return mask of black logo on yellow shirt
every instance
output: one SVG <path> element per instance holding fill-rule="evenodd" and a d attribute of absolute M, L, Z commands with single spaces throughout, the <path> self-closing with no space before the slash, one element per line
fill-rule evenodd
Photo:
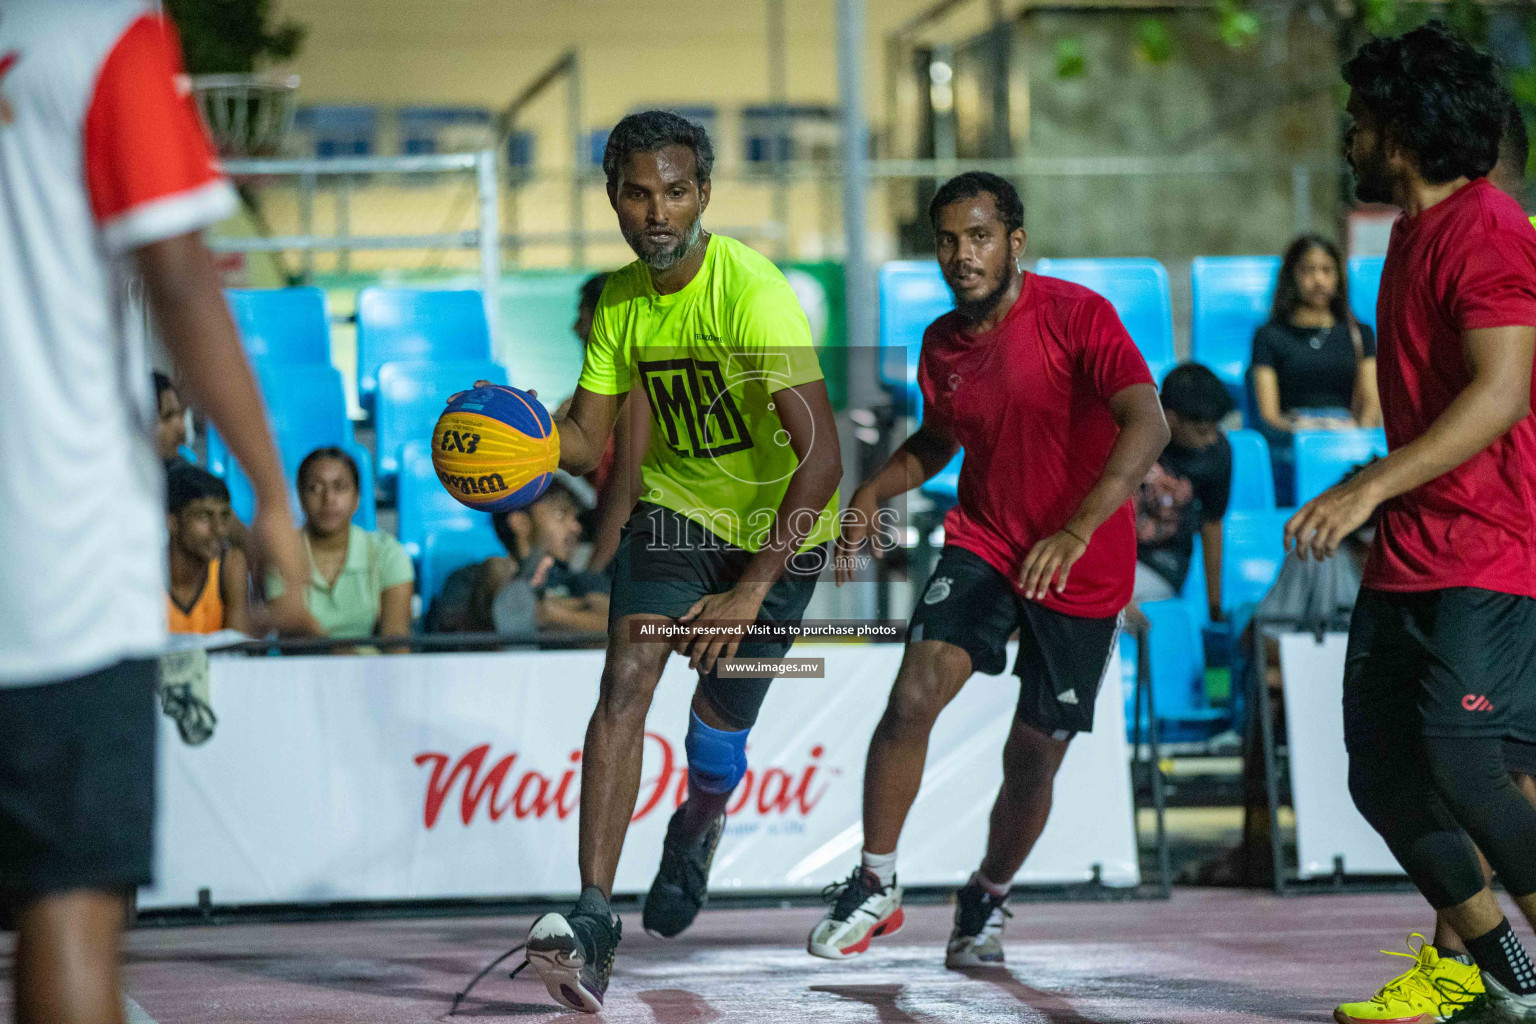
<path fill-rule="evenodd" d="M 644 387 L 649 398 L 654 420 L 662 429 L 671 449 L 684 457 L 713 458 L 752 448 L 754 444 L 741 414 L 722 376 L 718 360 L 675 359 L 639 362 L 638 367 Z"/>

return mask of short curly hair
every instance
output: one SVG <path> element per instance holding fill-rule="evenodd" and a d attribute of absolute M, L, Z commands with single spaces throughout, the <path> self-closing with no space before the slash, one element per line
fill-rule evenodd
<path fill-rule="evenodd" d="M 1441 21 L 1433 21 L 1397 37 L 1376 39 L 1366 43 L 1343 67 L 1344 79 L 1387 136 L 1416 156 L 1421 176 L 1433 185 L 1463 177 L 1474 178 L 1485 175 L 1496 164 L 1508 103 L 1508 94 L 1501 83 L 1496 59 L 1462 39 Z"/>
<path fill-rule="evenodd" d="M 1024 206 L 1016 188 L 1004 178 L 986 171 L 969 171 L 953 177 L 940 186 L 930 203 L 929 212 L 931 226 L 936 230 L 939 212 L 947 205 L 988 193 L 993 197 L 997 212 L 1009 234 L 1023 227 L 1025 216 Z"/>
<path fill-rule="evenodd" d="M 650 110 L 625 116 L 612 130 L 607 141 L 602 163 L 609 188 L 616 187 L 623 164 L 633 153 L 654 152 L 672 145 L 687 146 L 695 154 L 697 183 L 701 186 L 710 180 L 714 159 L 712 145 L 707 132 L 702 126 L 674 112 L 662 110 Z"/>

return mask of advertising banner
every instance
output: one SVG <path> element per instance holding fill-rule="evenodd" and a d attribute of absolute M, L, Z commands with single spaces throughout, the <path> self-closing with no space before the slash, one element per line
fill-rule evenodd
<path fill-rule="evenodd" d="M 156 883 L 139 896 L 144 908 L 195 905 L 201 888 L 218 904 L 575 894 L 582 740 L 598 693 L 602 651 L 212 659 L 211 695 L 218 726 L 208 742 L 189 748 L 162 717 Z M 713 863 L 712 890 L 811 891 L 847 876 L 860 851 L 862 775 L 867 745 L 901 661 L 901 645 L 799 644 L 791 655 L 825 659 L 825 678 L 776 681 L 751 736 L 748 773 L 732 799 L 727 831 Z M 1018 690 L 1014 677 L 976 676 L 940 718 L 928 751 L 923 788 L 901 838 L 899 871 L 903 884 L 962 884 L 980 860 Z M 1118 660 L 1097 703 L 1095 731 L 1075 740 L 1057 781 L 1052 820 L 1018 880 L 1022 884 L 1086 881 L 1098 870 L 1105 884 L 1130 887 L 1139 881 Z M 687 793 L 684 741 L 695 677 L 681 658 L 672 658 L 649 713 L 639 794 L 618 872 L 616 892 L 644 893 L 652 881 L 668 819 Z"/>

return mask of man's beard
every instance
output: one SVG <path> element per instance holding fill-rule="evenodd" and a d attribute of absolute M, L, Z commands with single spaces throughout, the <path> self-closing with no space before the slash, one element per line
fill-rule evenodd
<path fill-rule="evenodd" d="M 644 246 L 644 231 L 633 234 L 625 233 L 625 239 L 639 258 L 652 270 L 659 271 L 667 270 L 683 259 L 698 241 L 702 233 L 701 218 L 696 218 L 688 230 L 675 245 L 657 252 L 650 252 Z"/>
<path fill-rule="evenodd" d="M 950 286 L 956 302 L 956 309 L 961 318 L 968 323 L 975 323 L 985 318 L 995 307 L 1002 296 L 1012 285 L 1016 272 L 1013 261 L 1005 261 L 999 281 L 996 287 L 978 300 L 964 300 Z"/>
<path fill-rule="evenodd" d="M 1351 165 L 1355 181 L 1355 194 L 1359 201 L 1377 203 L 1392 203 L 1393 199 L 1390 177 L 1388 173 L 1384 156 L 1379 151 L 1370 154 L 1359 166 Z"/>

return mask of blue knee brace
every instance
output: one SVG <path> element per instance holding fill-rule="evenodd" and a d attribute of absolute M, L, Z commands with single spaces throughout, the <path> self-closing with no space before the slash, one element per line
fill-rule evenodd
<path fill-rule="evenodd" d="M 746 747 L 749 730 L 727 731 L 716 729 L 706 724 L 691 710 L 685 745 L 691 784 L 706 793 L 730 793 L 744 776 L 747 766 Z"/>

